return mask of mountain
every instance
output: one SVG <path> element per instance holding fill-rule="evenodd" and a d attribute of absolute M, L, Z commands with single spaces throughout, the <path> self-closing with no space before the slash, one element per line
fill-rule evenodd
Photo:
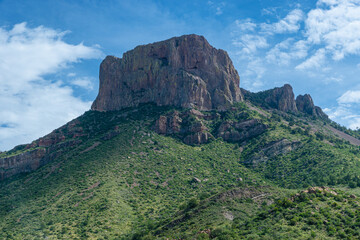
<path fill-rule="evenodd" d="M 99 93 L 92 106 L 92 110 L 102 111 L 119 110 L 128 107 L 137 106 L 142 103 L 154 103 L 159 106 L 168 105 L 187 108 L 196 108 L 200 110 L 223 109 L 242 99 L 239 87 L 239 77 L 226 51 L 216 49 L 210 45 L 204 37 L 196 35 L 186 35 L 179 37 L 172 38 L 168 40 L 147 45 L 139 46 L 132 50 L 125 53 L 122 58 L 107 56 L 100 66 L 100 88 Z"/>
<path fill-rule="evenodd" d="M 124 54 L 123 58 L 107 57 L 100 66 L 100 83 L 99 94 L 93 104 L 92 109 L 49 134 L 29 144 L 18 146 L 10 151 L 0 153 L 0 239 L 358 239 L 360 234 L 359 216 L 360 158 L 358 132 L 343 128 L 329 119 L 314 103 L 310 95 L 295 97 L 290 85 L 261 92 L 253 93 L 239 88 L 239 77 L 225 51 L 213 48 L 202 36 L 187 35 L 138 47 Z"/>

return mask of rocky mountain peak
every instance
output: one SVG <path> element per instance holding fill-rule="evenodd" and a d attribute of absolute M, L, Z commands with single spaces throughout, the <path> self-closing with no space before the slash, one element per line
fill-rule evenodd
<path fill-rule="evenodd" d="M 314 105 L 312 97 L 308 94 L 304 94 L 306 95 L 298 95 L 296 99 L 296 105 L 298 110 L 307 114 L 318 117 L 327 119 L 328 117 L 322 110 L 321 108 Z"/>
<path fill-rule="evenodd" d="M 224 50 L 216 49 L 210 45 L 204 37 L 193 34 L 172 38 L 164 41 L 138 46 L 134 49 L 123 54 L 122 58 L 111 56 L 105 58 L 100 67 L 100 84 L 99 93 L 92 106 L 92 110 L 102 111 L 119 110 L 123 108 L 137 106 L 142 103 L 154 103 L 159 106 L 169 105 L 188 108 L 198 108 L 199 110 L 224 109 L 233 103 L 242 100 L 239 84 L 240 79 L 228 55 Z"/>
<path fill-rule="evenodd" d="M 296 101 L 297 109 L 302 112 L 312 115 L 315 115 L 315 108 L 312 98 L 309 94 L 304 94 L 306 95 L 298 95 L 296 99 Z"/>
<path fill-rule="evenodd" d="M 320 107 L 315 106 L 312 98 L 309 94 L 301 95 L 297 96 L 296 101 L 295 99 L 292 86 L 286 83 L 283 87 L 279 87 L 261 92 L 253 93 L 244 89 L 241 89 L 243 95 L 245 99 L 256 104 L 267 108 L 271 108 L 286 112 L 301 112 L 313 116 L 322 118 L 327 119 L 328 117 L 322 110 Z"/>
<path fill-rule="evenodd" d="M 269 104 L 270 106 L 282 111 L 287 112 L 296 112 L 297 108 L 293 91 L 293 90 L 291 86 L 292 85 L 286 84 L 282 87 L 276 88 L 269 90 L 268 95 L 265 99 L 265 102 Z"/>

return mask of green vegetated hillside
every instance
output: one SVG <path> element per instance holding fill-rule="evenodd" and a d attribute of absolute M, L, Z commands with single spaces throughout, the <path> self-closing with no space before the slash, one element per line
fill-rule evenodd
<path fill-rule="evenodd" d="M 357 195 L 360 180 L 359 147 L 339 137 L 328 127 L 332 122 L 306 116 L 259 108 L 248 103 L 239 103 L 226 112 L 204 112 L 205 117 L 190 116 L 187 123 L 201 121 L 213 136 L 208 143 L 192 146 L 183 143 L 181 134 L 159 135 L 154 130 L 155 123 L 159 116 L 187 110 L 148 105 L 111 112 L 100 112 L 90 111 L 78 118 L 81 127 L 87 134 L 81 137 L 81 142 L 62 154 L 52 162 L 31 173 L 19 175 L 0 182 L 0 239 L 309 239 L 359 238 L 360 228 L 360 208 Z M 240 122 L 254 118 L 268 128 L 262 134 L 242 141 L 225 141 L 216 134 L 222 122 Z M 24 150 L 17 149 L 2 155 L 19 154 Z M 314 188 L 304 191 L 310 187 L 325 185 L 332 188 Z"/>

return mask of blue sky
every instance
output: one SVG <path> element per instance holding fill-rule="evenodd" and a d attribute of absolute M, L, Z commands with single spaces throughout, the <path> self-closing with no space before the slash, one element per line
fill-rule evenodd
<path fill-rule="evenodd" d="M 316 105 L 321 106 L 332 119 L 348 127 L 355 128 L 360 127 L 360 0 L 346 0 L 290 1 L 286 0 L 188 1 L 103 0 L 94 1 L 6 0 L 0 0 L 0 150 L 8 150 L 18 144 L 28 143 L 62 125 L 88 110 L 98 91 L 98 71 L 101 60 L 107 55 L 113 55 L 121 57 L 124 52 L 130 50 L 136 46 L 166 39 L 175 36 L 193 33 L 205 36 L 213 46 L 227 51 L 239 73 L 241 87 L 253 91 L 263 90 L 289 83 L 293 86 L 295 94 L 311 93 Z"/>

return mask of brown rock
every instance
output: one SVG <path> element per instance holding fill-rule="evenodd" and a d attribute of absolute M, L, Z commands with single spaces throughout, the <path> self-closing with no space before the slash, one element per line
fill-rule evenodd
<path fill-rule="evenodd" d="M 321 108 L 314 105 L 313 100 L 309 94 L 304 94 L 306 95 L 301 95 L 297 96 L 296 101 L 296 103 L 298 111 L 314 116 L 322 118 L 327 119 L 328 117 L 322 110 Z"/>
<path fill-rule="evenodd" d="M 292 87 L 288 84 L 285 84 L 283 87 L 271 89 L 272 90 L 268 90 L 269 95 L 268 96 L 265 100 L 265 102 L 269 104 L 272 107 L 285 112 L 296 112 L 297 108 L 296 104 Z"/>
<path fill-rule="evenodd" d="M 205 143 L 207 143 L 213 136 L 208 132 L 197 132 L 186 136 L 183 141 L 184 141 L 185 144 L 192 145 L 199 145 Z"/>
<path fill-rule="evenodd" d="M 36 169 L 40 166 L 44 165 L 44 164 L 48 160 L 44 158 L 46 154 L 46 150 L 42 148 L 38 149 L 37 149 L 30 151 L 24 152 L 24 153 L 9 157 L 0 158 L 0 180 L 10 177 L 18 173 L 23 172 L 30 172 Z"/>
<path fill-rule="evenodd" d="M 179 112 L 175 111 L 173 113 L 167 116 L 160 116 L 158 120 L 156 121 L 155 126 L 155 131 L 160 134 L 168 135 L 170 134 L 179 133 L 181 129 L 181 124 L 182 120 L 179 115 Z"/>
<path fill-rule="evenodd" d="M 154 103 L 159 106 L 169 105 L 188 108 L 194 107 L 203 110 L 217 109 L 222 110 L 234 103 L 242 100 L 239 84 L 239 76 L 226 52 L 212 47 L 204 37 L 192 34 L 176 37 L 160 42 L 139 46 L 132 50 L 124 53 L 123 58 L 118 58 L 111 56 L 106 57 L 100 67 L 100 84 L 99 93 L 92 106 L 92 110 L 102 111 L 117 110 L 128 107 L 137 106 L 142 103 Z"/>
<path fill-rule="evenodd" d="M 162 115 L 156 120 L 155 124 L 154 129 L 158 134 L 169 135 L 175 134 L 182 139 L 185 144 L 192 145 L 197 145 L 207 143 L 213 136 L 209 133 L 207 128 L 199 118 L 198 116 L 202 116 L 202 114 L 195 110 L 195 112 L 191 111 L 188 111 L 180 115 L 178 111 L 174 111 L 165 115 L 167 116 Z"/>
<path fill-rule="evenodd" d="M 306 113 L 310 115 L 314 115 L 316 114 L 313 101 L 310 95 L 308 94 L 304 94 L 306 95 L 301 95 L 297 96 L 296 101 L 297 109 L 301 112 L 302 112 Z"/>
<path fill-rule="evenodd" d="M 259 135 L 266 131 L 267 127 L 266 125 L 262 124 L 259 120 L 253 119 L 241 122 L 232 122 L 228 121 L 221 124 L 218 130 L 217 135 L 218 137 L 222 137 L 225 141 L 232 142 L 240 142 L 245 140 Z"/>

